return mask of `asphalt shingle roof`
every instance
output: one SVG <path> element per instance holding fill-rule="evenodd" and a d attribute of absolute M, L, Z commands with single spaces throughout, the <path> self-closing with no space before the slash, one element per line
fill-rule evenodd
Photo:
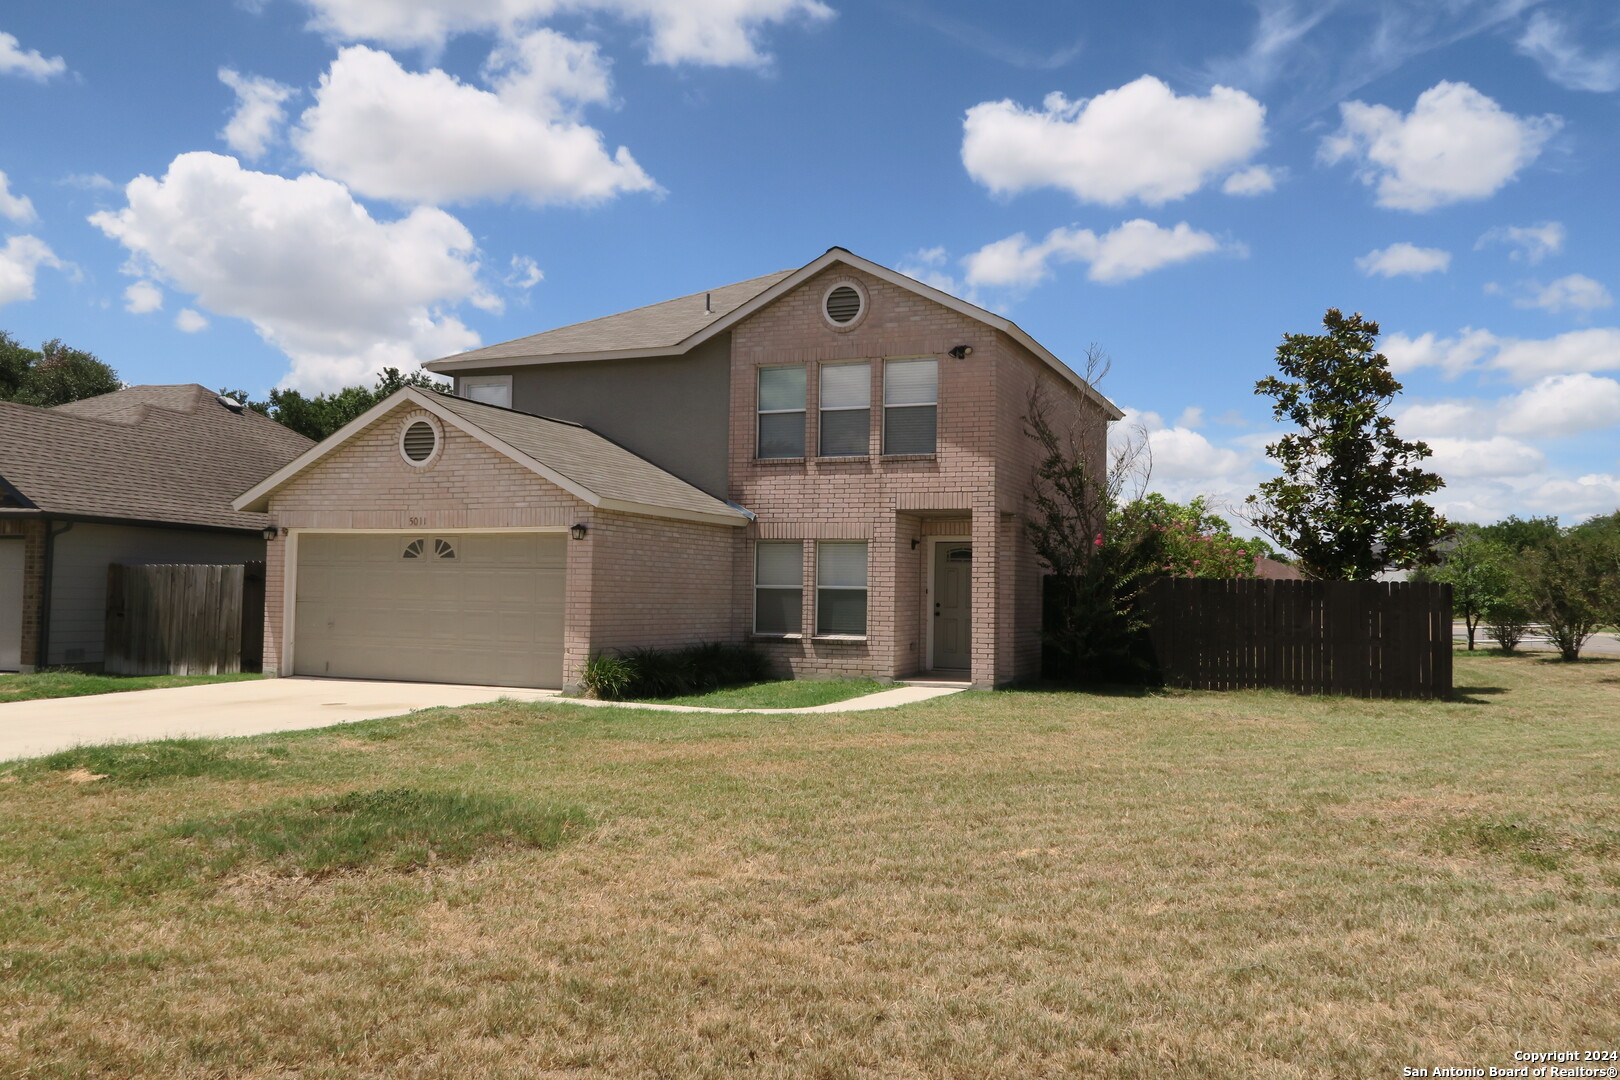
<path fill-rule="evenodd" d="M 602 498 L 685 511 L 742 517 L 741 512 L 580 424 L 530 414 L 447 395 L 436 395 L 433 400 L 469 423 Z"/>
<path fill-rule="evenodd" d="M 658 303 L 441 358 L 445 361 L 491 360 L 671 348 L 797 271 L 783 271 Z M 705 310 L 706 296 L 710 310 Z"/>
<path fill-rule="evenodd" d="M 42 512 L 197 525 L 258 529 L 267 525 L 266 515 L 233 511 L 231 500 L 314 445 L 310 440 L 249 409 L 239 413 L 221 404 L 214 392 L 195 384 L 168 386 L 139 386 L 49 409 L 0 401 L 0 477 Z"/>

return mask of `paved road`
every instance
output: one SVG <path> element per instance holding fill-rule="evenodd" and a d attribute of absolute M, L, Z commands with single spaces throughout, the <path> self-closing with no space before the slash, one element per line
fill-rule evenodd
<path fill-rule="evenodd" d="M 434 706 L 461 706 L 506 697 L 527 701 L 556 697 L 556 691 L 422 683 L 365 681 L 292 677 L 0 704 L 0 760 L 46 754 L 81 744 L 145 740 L 179 735 L 236 736 L 319 727 L 396 715 Z"/>
<path fill-rule="evenodd" d="M 1620 655 L 1620 635 L 1600 633 L 1589 639 L 1582 650 L 1582 655 Z M 1554 650 L 1554 646 L 1548 643 L 1544 635 L 1537 631 L 1527 635 L 1520 645 L 1520 649 Z M 1485 626 L 1480 626 L 1476 634 L 1476 648 L 1494 648 L 1496 644 L 1488 637 Z M 1454 639 L 1461 644 L 1467 641 L 1466 626 L 1457 622 L 1454 626 Z"/>

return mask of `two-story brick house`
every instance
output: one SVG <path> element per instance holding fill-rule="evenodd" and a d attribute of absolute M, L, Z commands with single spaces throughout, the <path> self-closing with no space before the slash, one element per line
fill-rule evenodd
<path fill-rule="evenodd" d="M 1037 458 L 1023 420 L 1038 387 L 1048 418 L 1097 455 L 1119 410 L 1012 322 L 837 247 L 806 266 L 449 357 L 425 366 L 455 378 L 455 396 L 410 389 L 395 395 L 244 495 L 238 509 L 268 512 L 284 534 L 270 546 L 265 670 L 302 674 L 570 687 L 595 652 L 717 640 L 756 643 L 797 676 L 860 674 L 896 679 L 929 674 L 989 687 L 1039 672 L 1040 568 L 1021 527 Z"/>

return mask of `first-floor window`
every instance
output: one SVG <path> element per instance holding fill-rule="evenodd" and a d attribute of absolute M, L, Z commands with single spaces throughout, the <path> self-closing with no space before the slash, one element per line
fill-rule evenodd
<path fill-rule="evenodd" d="M 802 541 L 761 541 L 756 544 L 754 631 L 759 634 L 798 634 L 802 631 L 803 547 Z"/>
<path fill-rule="evenodd" d="M 823 541 L 817 543 L 817 591 L 816 634 L 863 636 L 867 633 L 867 563 L 868 547 L 867 542 Z"/>

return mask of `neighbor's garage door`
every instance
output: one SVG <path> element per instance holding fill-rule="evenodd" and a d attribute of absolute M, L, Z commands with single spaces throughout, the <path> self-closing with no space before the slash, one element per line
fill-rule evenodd
<path fill-rule="evenodd" d="M 304 675 L 555 688 L 562 686 L 565 538 L 555 534 L 307 534 L 298 538 L 294 673 Z"/>

